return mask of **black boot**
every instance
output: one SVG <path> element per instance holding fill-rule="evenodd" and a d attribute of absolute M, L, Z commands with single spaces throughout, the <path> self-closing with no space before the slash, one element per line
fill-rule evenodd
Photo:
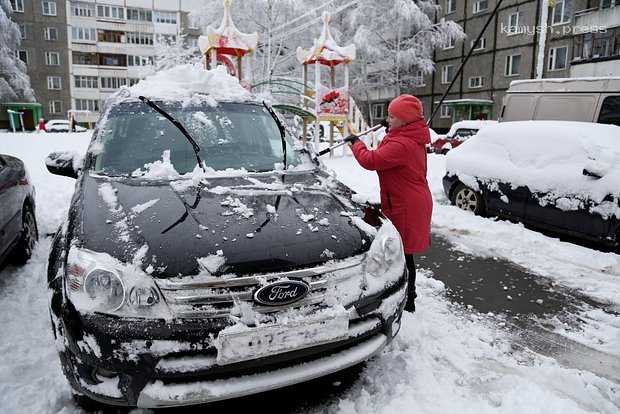
<path fill-rule="evenodd" d="M 405 255 L 408 274 L 407 300 L 404 309 L 404 310 L 413 313 L 415 312 L 415 300 L 417 296 L 415 282 L 416 284 L 416 273 L 413 255 L 409 254 Z"/>

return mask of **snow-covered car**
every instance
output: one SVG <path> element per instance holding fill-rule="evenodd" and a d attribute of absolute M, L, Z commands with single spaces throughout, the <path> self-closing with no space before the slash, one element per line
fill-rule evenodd
<path fill-rule="evenodd" d="M 481 130 L 475 137 L 447 155 L 446 164 L 446 174 L 443 180 L 444 191 L 452 203 L 463 209 L 482 215 L 495 215 L 522 222 L 533 227 L 590 240 L 617 248 L 620 243 L 620 176 L 620 127 L 612 125 L 558 121 L 520 121 L 501 123 Z"/>
<path fill-rule="evenodd" d="M 70 132 L 70 122 L 67 120 L 51 120 L 46 123 L 46 132 Z M 75 125 L 75 132 L 85 132 L 87 129 L 79 125 Z"/>
<path fill-rule="evenodd" d="M 61 175 L 77 177 L 78 182 L 67 221 L 53 239 L 48 270 L 53 328 L 63 370 L 74 392 L 107 404 L 144 407 L 169 407 L 204 403 L 251 394 L 310 380 L 361 363 L 376 354 L 397 335 L 406 294 L 407 276 L 401 239 L 394 226 L 376 210 L 354 202 L 352 191 L 328 174 L 306 147 L 294 146 L 271 108 L 255 99 L 220 67 L 210 71 L 188 65 L 158 73 L 121 92 L 102 117 L 83 164 L 67 155 L 53 154 L 50 169 Z M 185 87 L 192 92 L 180 97 Z"/>
<path fill-rule="evenodd" d="M 31 257 L 33 249 L 38 238 L 38 233 L 35 215 L 35 190 L 30 179 L 23 162 L 17 158 L 7 155 L 0 154 L 0 266 L 7 258 L 18 264 L 24 263 Z"/>
<path fill-rule="evenodd" d="M 455 122 L 445 136 L 437 137 L 431 144 L 432 151 L 438 154 L 445 154 L 452 149 L 457 147 L 470 137 L 477 134 L 479 130 L 487 126 L 492 125 L 497 123 L 497 121 L 469 120 Z"/>

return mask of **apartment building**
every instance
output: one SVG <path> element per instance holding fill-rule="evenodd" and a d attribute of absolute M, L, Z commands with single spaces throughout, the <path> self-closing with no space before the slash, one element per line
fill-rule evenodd
<path fill-rule="evenodd" d="M 66 116 L 66 111 L 71 108 L 69 65 L 69 55 L 68 51 L 66 3 L 64 0 L 56 1 L 28 0 L 10 0 L 13 13 L 11 17 L 19 26 L 22 40 L 20 47 L 16 52 L 17 56 L 26 63 L 33 90 L 37 100 L 42 106 L 44 119 L 62 118 Z"/>
<path fill-rule="evenodd" d="M 68 2 L 68 21 L 72 107 L 79 122 L 93 122 L 97 120 L 104 101 L 121 86 L 134 84 L 140 79 L 153 72 L 157 44 L 163 42 L 174 42 L 183 31 L 182 23 L 187 22 L 186 13 L 181 11 L 181 2 L 173 0 L 84 0 Z"/>
<path fill-rule="evenodd" d="M 467 36 L 464 41 L 448 44 L 434 54 L 436 71 L 424 77 L 421 72 L 411 74 L 415 80 L 413 88 L 402 92 L 412 93 L 422 100 L 426 117 L 430 115 L 455 75 L 462 60 L 472 46 L 476 49 L 451 89 L 431 126 L 438 131 L 446 131 L 455 120 L 480 118 L 495 119 L 500 115 L 503 95 L 513 80 L 535 78 L 537 74 L 539 41 L 542 31 L 546 32 L 542 77 L 611 76 L 620 76 L 620 0 L 551 0 L 546 30 L 540 26 L 541 0 L 504 0 L 478 43 L 472 44 L 497 4 L 497 0 L 441 0 L 442 12 L 436 17 L 454 20 L 462 26 Z M 371 122 L 376 122 L 386 116 L 387 105 L 394 96 L 394 92 L 380 87 L 373 95 L 369 106 Z"/>

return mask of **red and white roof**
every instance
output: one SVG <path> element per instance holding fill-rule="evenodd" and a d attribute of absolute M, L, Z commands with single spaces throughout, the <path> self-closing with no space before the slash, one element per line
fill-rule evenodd
<path fill-rule="evenodd" d="M 251 34 L 246 34 L 239 31 L 234 24 L 230 10 L 231 0 L 224 0 L 224 15 L 221 24 L 217 29 L 210 26 L 207 27 L 207 35 L 198 37 L 198 45 L 202 54 L 208 53 L 212 49 L 216 49 L 219 54 L 223 54 L 237 56 L 243 56 L 253 51 L 257 48 L 258 40 L 258 34 L 255 32 Z"/>
<path fill-rule="evenodd" d="M 307 50 L 300 47 L 297 48 L 297 58 L 300 63 L 305 64 L 311 64 L 318 61 L 322 64 L 329 66 L 334 66 L 343 63 L 349 63 L 355 59 L 356 55 L 356 49 L 354 44 L 343 47 L 337 45 L 330 32 L 329 27 L 330 15 L 324 11 L 322 18 L 324 23 L 321 36 L 317 39 L 315 39 L 313 47 Z"/>

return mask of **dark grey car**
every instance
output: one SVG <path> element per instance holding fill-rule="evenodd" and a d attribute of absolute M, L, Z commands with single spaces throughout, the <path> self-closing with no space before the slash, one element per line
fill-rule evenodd
<path fill-rule="evenodd" d="M 7 258 L 18 264 L 24 263 L 29 259 L 38 237 L 38 233 L 35 215 L 35 191 L 22 161 L 12 156 L 0 154 L 0 266 Z"/>

